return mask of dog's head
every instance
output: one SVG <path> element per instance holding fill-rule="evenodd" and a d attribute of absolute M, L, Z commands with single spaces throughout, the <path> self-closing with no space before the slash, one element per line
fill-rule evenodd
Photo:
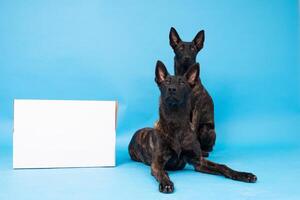
<path fill-rule="evenodd" d="M 196 61 L 196 57 L 198 53 L 203 47 L 205 37 L 204 32 L 204 30 L 199 31 L 195 37 L 191 42 L 186 42 L 182 41 L 174 27 L 171 27 L 169 35 L 170 44 L 173 49 L 175 54 L 176 60 L 180 65 L 185 66 L 189 66 L 195 63 Z M 188 70 L 186 69 L 182 70 L 179 71 L 180 75 L 182 75 Z"/>
<path fill-rule="evenodd" d="M 187 72 L 183 75 L 182 76 L 178 75 L 174 76 L 170 75 L 169 74 L 165 66 L 161 61 L 157 61 L 155 75 L 155 80 L 160 90 L 161 94 L 161 100 L 163 104 L 171 109 L 175 108 L 179 108 L 180 106 L 184 106 L 189 101 L 190 95 L 192 92 L 193 87 L 195 86 L 199 76 L 199 64 L 197 63 L 191 66 Z"/>

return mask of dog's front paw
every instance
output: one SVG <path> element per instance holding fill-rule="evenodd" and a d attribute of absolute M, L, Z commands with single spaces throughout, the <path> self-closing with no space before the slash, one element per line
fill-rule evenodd
<path fill-rule="evenodd" d="M 159 184 L 159 191 L 163 193 L 172 193 L 174 190 L 174 184 L 170 181 L 165 181 L 167 182 L 163 182 Z"/>
<path fill-rule="evenodd" d="M 251 183 L 255 183 L 257 181 L 257 177 L 254 174 L 245 172 L 240 172 L 236 174 L 232 177 L 232 179 L 245 182 Z"/>

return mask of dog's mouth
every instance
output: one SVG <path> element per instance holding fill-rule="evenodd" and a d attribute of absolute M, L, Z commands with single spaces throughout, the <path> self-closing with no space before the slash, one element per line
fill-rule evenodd
<path fill-rule="evenodd" d="M 190 57 L 186 57 L 181 59 L 182 63 L 182 64 L 186 65 L 190 66 L 188 65 L 192 64 L 192 58 Z"/>
<path fill-rule="evenodd" d="M 180 73 L 181 71 L 180 75 L 183 75 L 187 70 L 188 72 L 189 67 L 194 63 L 190 60 L 184 60 L 181 62 Z"/>
<path fill-rule="evenodd" d="M 165 103 L 170 107 L 178 107 L 180 105 L 181 101 L 177 98 L 176 97 L 171 95 L 172 96 L 168 96 L 165 100 Z"/>
<path fill-rule="evenodd" d="M 191 63 L 191 59 L 183 59 L 183 63 L 186 64 L 187 64 Z"/>

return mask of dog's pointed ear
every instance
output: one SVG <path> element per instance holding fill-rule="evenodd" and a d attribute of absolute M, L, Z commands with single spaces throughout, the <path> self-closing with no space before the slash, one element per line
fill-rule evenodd
<path fill-rule="evenodd" d="M 174 29 L 176 28 L 171 27 L 169 35 L 170 44 L 173 49 L 175 49 L 181 41 L 181 40 L 176 30 Z"/>
<path fill-rule="evenodd" d="M 155 80 L 157 84 L 159 84 L 163 82 L 169 74 L 165 66 L 162 62 L 158 60 L 156 64 L 155 76 Z"/>
<path fill-rule="evenodd" d="M 205 38 L 205 34 L 204 30 L 200 30 L 202 31 L 199 31 L 193 40 L 193 42 L 197 48 L 199 52 L 203 47 Z"/>
<path fill-rule="evenodd" d="M 196 63 L 191 66 L 190 66 L 188 70 L 185 74 L 186 75 L 184 75 L 187 81 L 190 85 L 192 87 L 194 87 L 199 77 L 200 67 L 199 63 Z"/>

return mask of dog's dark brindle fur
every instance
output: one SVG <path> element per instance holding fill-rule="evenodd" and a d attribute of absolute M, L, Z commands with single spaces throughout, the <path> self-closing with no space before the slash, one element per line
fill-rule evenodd
<path fill-rule="evenodd" d="M 132 159 L 146 164 L 151 166 L 151 173 L 159 183 L 159 191 L 166 193 L 170 193 L 174 191 L 174 186 L 167 173 L 166 170 L 179 170 L 184 168 L 187 162 L 192 165 L 196 171 L 201 172 L 218 175 L 222 175 L 232 179 L 247 182 L 256 182 L 256 176 L 250 173 L 235 171 L 224 165 L 211 162 L 202 157 L 201 147 L 196 134 L 190 121 L 190 111 L 192 104 L 192 98 L 193 88 L 197 86 L 197 82 L 199 75 L 199 64 L 195 64 L 182 76 L 170 76 L 162 62 L 158 61 L 156 67 L 156 82 L 161 92 L 159 108 L 159 119 L 154 129 L 150 128 L 139 129 L 134 135 L 129 145 L 129 153 Z"/>
<path fill-rule="evenodd" d="M 215 143 L 216 138 L 214 118 L 214 108 L 213 101 L 211 97 L 208 92 L 203 85 L 199 78 L 193 90 L 192 102 L 191 111 L 191 121 L 193 126 L 196 131 L 198 139 L 201 145 L 202 152 L 204 156 L 208 156 L 208 152 L 212 151 Z M 196 63 L 196 57 L 198 53 L 203 47 L 205 35 L 203 30 L 197 33 L 195 37 L 192 42 L 185 42 L 181 40 L 176 30 L 172 27 L 170 31 L 169 36 L 170 44 L 173 49 L 175 54 L 174 61 L 174 67 L 175 75 L 183 75 L 189 68 L 191 66 Z"/>

